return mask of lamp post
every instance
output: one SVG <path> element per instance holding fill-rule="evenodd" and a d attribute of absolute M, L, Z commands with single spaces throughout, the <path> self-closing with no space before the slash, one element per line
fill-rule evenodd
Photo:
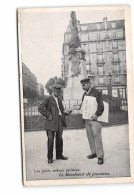
<path fill-rule="evenodd" d="M 112 96 L 112 84 L 111 86 L 112 80 L 112 74 L 110 72 L 108 76 L 109 80 L 108 90 L 108 94 L 111 98 Z"/>

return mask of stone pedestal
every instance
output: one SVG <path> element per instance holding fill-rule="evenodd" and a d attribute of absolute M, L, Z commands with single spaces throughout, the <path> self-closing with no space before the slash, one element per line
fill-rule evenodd
<path fill-rule="evenodd" d="M 67 86 L 64 90 L 64 98 L 65 102 L 67 100 L 72 100 L 76 101 L 77 100 L 81 100 L 82 96 L 82 95 L 84 92 L 81 86 L 80 81 L 81 79 L 82 81 L 82 77 L 80 76 L 76 76 L 78 77 L 72 77 L 68 78 L 68 81 Z"/>
<path fill-rule="evenodd" d="M 70 57 L 69 64 L 68 77 L 67 86 L 64 90 L 64 101 L 66 105 L 69 104 L 71 105 L 67 106 L 68 107 L 72 108 L 75 105 L 79 104 L 81 102 L 82 96 L 84 92 L 81 85 L 80 81 L 85 78 L 87 78 L 86 62 L 85 57 L 85 51 L 80 48 L 74 50 L 69 52 Z"/>

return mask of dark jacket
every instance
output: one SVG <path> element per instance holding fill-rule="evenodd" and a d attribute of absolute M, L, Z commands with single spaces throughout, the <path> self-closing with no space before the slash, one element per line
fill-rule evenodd
<path fill-rule="evenodd" d="M 58 131 L 59 114 L 59 110 L 58 109 L 57 104 L 53 96 L 52 95 L 47 97 L 46 97 L 43 102 L 39 105 L 38 110 L 42 115 L 46 117 L 45 128 L 45 130 L 56 131 Z M 62 114 L 62 115 L 63 126 L 66 126 L 66 122 L 65 118 L 64 109 L 61 99 L 58 98 L 59 107 Z M 52 115 L 52 120 L 48 120 L 51 114 Z"/>
<path fill-rule="evenodd" d="M 95 88 L 91 88 L 90 92 L 87 94 L 86 91 L 83 95 L 82 100 L 83 102 L 85 94 L 86 96 L 90 96 L 95 97 L 98 104 L 97 111 L 96 109 L 95 115 L 98 116 L 102 115 L 102 114 L 104 110 L 104 106 L 102 96 L 100 92 L 96 89 Z"/>

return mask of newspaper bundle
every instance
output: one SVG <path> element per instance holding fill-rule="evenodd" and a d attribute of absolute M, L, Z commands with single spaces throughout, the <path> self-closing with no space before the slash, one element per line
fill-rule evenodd
<path fill-rule="evenodd" d="M 85 96 L 82 104 L 81 109 L 82 118 L 85 119 L 89 119 L 93 116 L 91 115 L 94 115 L 97 109 L 98 105 L 95 97 L 89 96 Z M 101 116 L 98 117 L 97 120 L 98 121 L 106 123 L 108 123 L 109 113 L 109 104 L 103 101 L 104 105 L 104 111 Z"/>

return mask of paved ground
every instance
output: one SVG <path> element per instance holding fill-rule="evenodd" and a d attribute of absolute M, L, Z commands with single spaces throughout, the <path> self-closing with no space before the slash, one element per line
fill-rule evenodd
<path fill-rule="evenodd" d="M 56 179 L 65 179 L 74 178 L 72 179 L 80 178 L 103 177 L 126 177 L 130 176 L 129 155 L 128 127 L 128 125 L 119 125 L 121 126 L 105 127 L 102 130 L 103 141 L 105 156 L 105 162 L 102 166 L 97 164 L 97 158 L 90 160 L 86 157 L 90 152 L 85 129 L 77 130 L 70 130 L 64 131 L 63 137 L 64 141 L 64 155 L 70 158 L 66 161 L 59 160 L 55 160 L 55 150 L 54 153 L 54 163 L 50 165 L 47 162 L 47 141 L 46 132 L 44 131 L 29 132 L 25 132 L 25 142 L 26 156 L 26 160 L 27 180 Z"/>

